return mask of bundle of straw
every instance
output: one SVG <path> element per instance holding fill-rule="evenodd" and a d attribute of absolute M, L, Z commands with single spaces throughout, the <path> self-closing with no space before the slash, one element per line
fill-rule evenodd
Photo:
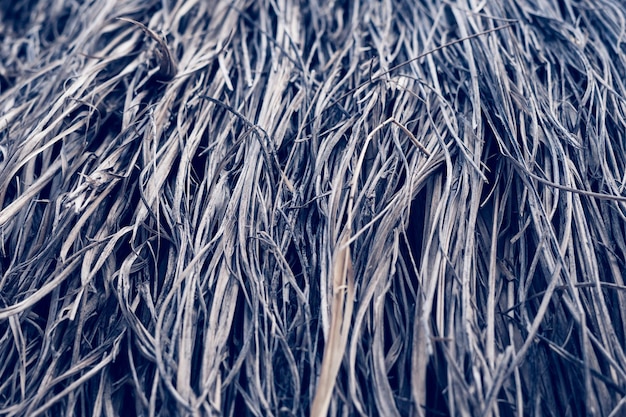
<path fill-rule="evenodd" d="M 626 87 L 626 7 L 621 0 L 468 0 L 376 1 L 125 0 L 0 0 L 0 416 L 174 416 L 403 415 L 506 416 L 617 416 L 626 414 Z"/>

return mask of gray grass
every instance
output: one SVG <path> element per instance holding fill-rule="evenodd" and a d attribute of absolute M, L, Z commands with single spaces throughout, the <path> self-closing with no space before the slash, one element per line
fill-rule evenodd
<path fill-rule="evenodd" d="M 192 0 L 67 2 L 0 2 L 0 416 L 114 415 L 277 415 L 619 416 L 626 412 L 626 286 L 626 113 L 626 8 L 618 1 L 465 1 L 377 2 L 203 1 Z"/>

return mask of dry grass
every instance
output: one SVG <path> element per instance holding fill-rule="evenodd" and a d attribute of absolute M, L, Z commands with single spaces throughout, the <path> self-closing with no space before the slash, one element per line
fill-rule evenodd
<path fill-rule="evenodd" d="M 0 1 L 0 416 L 226 415 L 292 415 L 617 416 L 626 414 L 626 182 L 626 8 L 619 0 L 541 1 L 379 1 L 333 2 L 164 0 L 160 1 Z"/>

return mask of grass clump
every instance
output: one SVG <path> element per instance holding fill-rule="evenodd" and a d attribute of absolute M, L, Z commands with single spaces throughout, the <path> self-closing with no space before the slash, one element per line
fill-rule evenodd
<path fill-rule="evenodd" d="M 0 2 L 0 416 L 143 415 L 305 415 L 616 416 L 626 412 L 626 297 L 623 279 L 626 271 L 626 93 L 625 8 L 621 1 L 497 2 L 278 2 L 169 0 Z"/>

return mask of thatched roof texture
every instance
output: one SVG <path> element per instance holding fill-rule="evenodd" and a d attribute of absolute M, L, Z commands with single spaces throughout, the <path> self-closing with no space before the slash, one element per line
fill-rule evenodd
<path fill-rule="evenodd" d="M 626 286 L 626 192 L 626 6 L 619 0 L 503 1 L 202 1 L 196 0 L 0 1 L 0 415 L 286 416 L 291 415 L 617 416 L 626 413 Z"/>

